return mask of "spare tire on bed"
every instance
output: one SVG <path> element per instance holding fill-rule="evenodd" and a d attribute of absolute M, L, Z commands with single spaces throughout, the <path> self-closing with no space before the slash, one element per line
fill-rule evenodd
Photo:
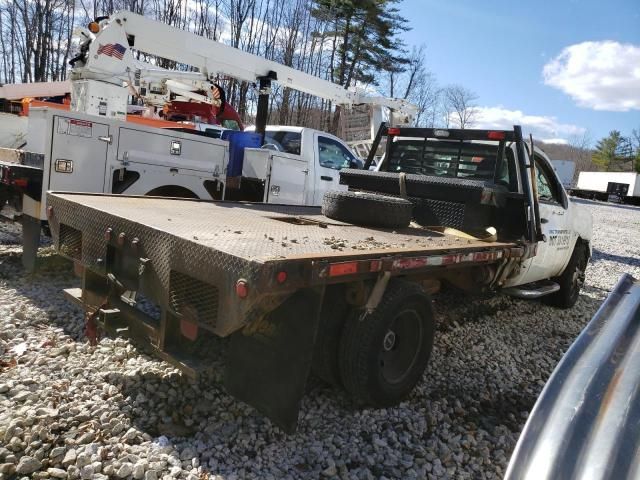
<path fill-rule="evenodd" d="M 358 225 L 387 228 L 406 228 L 412 220 L 412 203 L 405 199 L 364 192 L 342 191 L 329 191 L 324 194 L 322 209 L 322 214 L 332 219 Z"/>

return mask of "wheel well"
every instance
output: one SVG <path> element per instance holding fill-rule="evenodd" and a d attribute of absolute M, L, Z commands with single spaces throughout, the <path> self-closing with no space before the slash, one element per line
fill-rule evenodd
<path fill-rule="evenodd" d="M 585 249 L 585 253 L 587 257 L 587 262 L 591 256 L 591 246 L 589 241 L 581 238 L 579 236 L 576 242 L 576 247 L 573 248 L 575 249 L 579 244 L 584 245 Z"/>
<path fill-rule="evenodd" d="M 158 187 L 151 190 L 144 195 L 149 196 L 174 197 L 183 198 L 188 198 L 199 199 L 198 195 L 189 189 L 185 187 L 176 185 L 167 185 L 165 186 Z"/>

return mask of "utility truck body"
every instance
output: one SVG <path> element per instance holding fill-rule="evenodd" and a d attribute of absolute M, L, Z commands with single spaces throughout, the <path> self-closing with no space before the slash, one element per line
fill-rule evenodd
<path fill-rule="evenodd" d="M 34 269 L 41 225 L 46 227 L 46 192 L 50 190 L 133 195 L 162 196 L 216 200 L 227 199 L 299 205 L 320 205 L 325 190 L 338 187 L 339 168 L 356 166 L 358 161 L 347 144 L 337 137 L 313 129 L 298 127 L 266 127 L 266 148 L 241 149 L 239 157 L 230 159 L 235 136 L 227 140 L 219 138 L 225 131 L 200 131 L 192 129 L 164 129 L 90 115 L 47 108 L 33 108 L 30 114 L 26 150 L 0 149 L 0 216 L 23 223 L 23 262 L 27 268 Z M 228 178 L 230 163 L 240 161 L 240 177 Z"/>

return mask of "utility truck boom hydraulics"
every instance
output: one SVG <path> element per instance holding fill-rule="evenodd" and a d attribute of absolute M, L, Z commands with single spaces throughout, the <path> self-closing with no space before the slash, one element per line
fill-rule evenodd
<path fill-rule="evenodd" d="M 380 97 L 371 97 L 358 89 L 346 89 L 339 85 L 281 64 L 167 25 L 127 11 L 121 11 L 99 22 L 92 23 L 88 28 L 79 29 L 76 33 L 82 38 L 80 54 L 74 60 L 73 79 L 102 84 L 106 90 L 110 84 L 121 87 L 120 96 L 114 93 L 107 110 L 116 116 L 125 111 L 129 89 L 122 86 L 123 81 L 133 87 L 134 79 L 148 77 L 167 78 L 167 71 L 171 74 L 170 78 L 176 79 L 177 72 L 164 70 L 134 59 L 134 51 L 160 57 L 197 68 L 199 72 L 183 72 L 180 81 L 195 81 L 199 90 L 208 81 L 212 87 L 220 75 L 258 84 L 259 94 L 256 118 L 256 131 L 264 132 L 268 114 L 269 97 L 272 82 L 278 82 L 283 86 L 326 99 L 337 105 L 351 106 L 361 104 L 369 104 L 379 110 L 386 106 L 394 111 L 393 124 L 410 125 L 417 109 L 405 100 Z M 181 94 L 189 87 L 179 85 L 175 82 L 166 82 L 169 89 L 173 87 Z M 378 119 L 382 115 L 373 115 Z"/>

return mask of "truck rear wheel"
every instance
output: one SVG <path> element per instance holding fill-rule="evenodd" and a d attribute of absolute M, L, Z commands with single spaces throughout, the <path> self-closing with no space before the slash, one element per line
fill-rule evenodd
<path fill-rule="evenodd" d="M 348 319 L 341 338 L 339 361 L 341 379 L 345 388 L 358 403 L 379 407 L 384 407 L 396 404 L 410 393 L 421 378 L 428 362 L 432 350 L 435 327 L 430 298 L 417 284 L 399 280 L 392 280 L 388 285 L 386 293 L 376 310 L 362 319 L 355 315 Z"/>
<path fill-rule="evenodd" d="M 550 295 L 543 297 L 543 301 L 549 305 L 564 309 L 572 308 L 577 301 L 581 289 L 584 283 L 585 277 L 585 272 L 588 262 L 588 246 L 583 242 L 578 240 L 568 264 L 562 274 L 553 280 L 560 285 L 560 290 Z"/>
<path fill-rule="evenodd" d="M 386 228 L 406 228 L 411 221 L 413 204 L 405 199 L 363 192 L 341 191 L 330 191 L 324 194 L 322 209 L 322 214 L 329 218 L 357 225 L 363 225 Z"/>
<path fill-rule="evenodd" d="M 323 304 L 320 313 L 320 321 L 315 344 L 312 368 L 313 373 L 324 382 L 336 387 L 341 386 L 338 358 L 340 339 L 345 323 L 345 319 L 351 310 L 351 306 L 346 303 L 343 285 L 331 285 L 326 288 Z"/>

